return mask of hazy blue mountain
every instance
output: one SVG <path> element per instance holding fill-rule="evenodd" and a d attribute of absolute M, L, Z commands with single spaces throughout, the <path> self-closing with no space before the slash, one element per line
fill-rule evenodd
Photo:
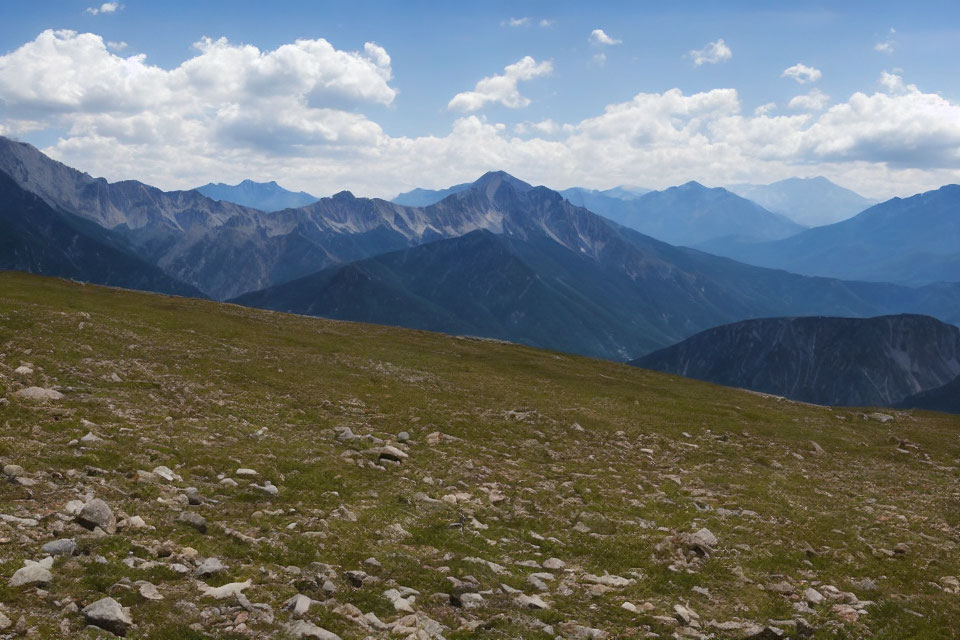
<path fill-rule="evenodd" d="M 399 194 L 390 201 L 396 204 L 408 206 L 423 207 L 439 202 L 448 196 L 461 191 L 470 187 L 471 183 L 463 183 L 440 190 L 433 190 L 418 188 Z"/>
<path fill-rule="evenodd" d="M 938 189 L 903 199 L 895 198 L 869 208 L 856 216 L 838 223 L 808 230 L 795 236 L 774 242 L 756 243 L 710 243 L 703 245 L 703 249 L 755 265 L 785 269 L 797 273 L 859 280 L 916 283 L 943 281 L 960 281 L 960 185 L 948 185 Z"/>
<path fill-rule="evenodd" d="M 90 222 L 66 213 L 55 211 L 41 198 L 23 189 L 5 173 L 0 170 L 0 268 L 68 278 L 85 282 L 195 297 L 202 295 L 198 290 L 166 275 L 163 271 L 133 255 L 123 241 L 106 230 Z"/>
<path fill-rule="evenodd" d="M 320 199 L 303 191 L 297 192 L 290 191 L 281 187 L 274 181 L 261 183 L 250 180 L 245 180 L 236 185 L 229 185 L 222 183 L 209 183 L 194 190 L 214 200 L 231 202 L 237 204 L 267 212 L 271 212 L 289 208 L 304 207 Z"/>
<path fill-rule="evenodd" d="M 865 319 L 826 317 L 776 318 L 744 321 L 707 330 L 672 346 L 631 362 L 638 366 L 730 386 L 745 388 L 818 404 L 868 406 L 893 405 L 917 393 L 937 388 L 960 375 L 960 329 L 927 316 L 897 315 Z"/>
<path fill-rule="evenodd" d="M 837 185 L 822 176 L 813 178 L 790 178 L 766 185 L 746 184 L 738 184 L 727 186 L 728 190 L 753 201 L 773 212 L 781 214 L 806 227 L 815 227 L 834 223 L 852 217 L 878 202 L 865 198 L 853 191 Z"/>
<path fill-rule="evenodd" d="M 721 188 L 708 188 L 695 182 L 688 183 L 661 191 L 634 193 L 632 197 L 624 197 L 624 192 L 601 192 L 578 189 L 569 189 L 560 193 L 575 205 L 581 206 L 623 225 L 674 245 L 696 246 L 709 241 L 726 241 L 737 240 L 756 241 L 778 239 L 799 233 L 804 228 L 783 216 L 769 212 L 757 204 Z"/>
<path fill-rule="evenodd" d="M 674 342 L 706 328 L 750 317 L 810 313 L 865 316 L 896 311 L 924 311 L 954 322 L 960 320 L 960 285 L 923 289 L 813 278 L 752 267 L 690 249 L 675 247 L 612 223 L 543 187 L 531 187 L 499 172 L 484 176 L 469 188 L 425 209 L 436 220 L 444 212 L 486 211 L 499 224 L 459 238 L 450 238 L 334 267 L 300 279 L 234 299 L 238 303 L 285 311 L 508 339 L 532 345 L 622 360 Z"/>
<path fill-rule="evenodd" d="M 592 190 L 576 187 L 558 191 L 562 196 L 577 206 L 581 206 L 601 215 L 609 217 L 605 211 L 613 207 L 613 211 L 617 202 L 632 201 L 649 192 L 649 189 L 637 187 L 627 187 L 620 186 L 605 190 Z"/>

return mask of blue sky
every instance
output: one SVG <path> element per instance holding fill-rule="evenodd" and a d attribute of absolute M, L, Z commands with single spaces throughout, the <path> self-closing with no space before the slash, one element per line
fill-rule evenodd
<path fill-rule="evenodd" d="M 603 188 L 623 183 L 658 188 L 692 179 L 715 185 L 821 174 L 872 197 L 904 195 L 960 180 L 960 77 L 953 68 L 960 57 L 960 6 L 956 3 L 827 3 L 721 2 L 648 3 L 274 2 L 130 2 L 6 2 L 0 28 L 0 132 L 29 141 L 69 164 L 109 179 L 135 178 L 166 188 L 185 188 L 211 180 L 276 179 L 286 186 L 324 195 L 346 187 L 365 195 L 389 196 L 413 186 L 439 187 L 472 179 L 487 169 L 503 168 L 527 180 L 559 188 L 576 185 Z"/>

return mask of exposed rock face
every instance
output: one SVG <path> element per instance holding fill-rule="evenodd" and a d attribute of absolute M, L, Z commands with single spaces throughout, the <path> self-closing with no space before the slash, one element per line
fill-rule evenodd
<path fill-rule="evenodd" d="M 750 320 L 707 330 L 680 343 L 631 362 L 635 365 L 726 385 L 746 388 L 808 402 L 831 405 L 870 406 L 895 404 L 914 394 L 939 387 L 960 375 L 960 329 L 925 316 L 901 315 L 864 319 L 815 317 Z"/>

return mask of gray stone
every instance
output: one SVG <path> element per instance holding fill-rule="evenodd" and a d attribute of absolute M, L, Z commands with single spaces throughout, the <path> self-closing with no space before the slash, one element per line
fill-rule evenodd
<path fill-rule="evenodd" d="M 52 556 L 66 555 L 68 556 L 73 554 L 77 547 L 76 542 L 72 539 L 61 539 L 45 543 L 40 549 L 45 553 Z"/>
<path fill-rule="evenodd" d="M 185 489 L 185 494 L 188 500 L 188 504 L 195 506 L 202 504 L 202 498 L 199 493 L 198 489 L 195 487 L 189 487 Z"/>
<path fill-rule="evenodd" d="M 53 576 L 49 569 L 38 563 L 33 563 L 29 561 L 30 563 L 15 572 L 9 582 L 9 586 L 13 587 L 17 587 L 35 584 L 46 584 L 52 581 Z"/>
<path fill-rule="evenodd" d="M 521 594 L 514 601 L 520 608 L 543 610 L 548 609 L 549 605 L 538 596 Z"/>
<path fill-rule="evenodd" d="M 307 621 L 301 620 L 286 626 L 286 630 L 292 637 L 297 639 L 306 638 L 316 640 L 341 640 L 340 636 Z"/>
<path fill-rule="evenodd" d="M 81 524 L 91 529 L 99 527 L 108 534 L 114 534 L 116 531 L 116 519 L 112 511 L 106 502 L 98 498 L 94 498 L 85 504 L 77 517 L 77 521 Z"/>
<path fill-rule="evenodd" d="M 207 523 L 204 517 L 192 512 L 188 512 L 184 511 L 178 516 L 177 521 L 192 527 L 203 534 L 207 534 Z"/>
<path fill-rule="evenodd" d="M 13 394 L 20 398 L 36 401 L 53 401 L 60 400 L 65 396 L 56 390 L 32 386 L 17 391 Z"/>
<path fill-rule="evenodd" d="M 410 434 L 406 431 L 402 431 L 397 434 L 397 441 L 401 443 L 407 443 L 410 439 Z"/>
<path fill-rule="evenodd" d="M 13 464 L 8 464 L 3 467 L 3 474 L 10 478 L 14 478 L 21 477 L 25 475 L 25 470 L 21 466 Z"/>
<path fill-rule="evenodd" d="M 125 636 L 127 630 L 133 623 L 129 610 L 121 606 L 119 602 L 107 596 L 85 607 L 81 611 L 87 623 L 109 631 L 119 636 Z"/>
<path fill-rule="evenodd" d="M 196 568 L 195 575 L 198 577 L 207 577 L 221 572 L 225 570 L 225 567 L 219 559 L 215 557 L 208 557 Z"/>

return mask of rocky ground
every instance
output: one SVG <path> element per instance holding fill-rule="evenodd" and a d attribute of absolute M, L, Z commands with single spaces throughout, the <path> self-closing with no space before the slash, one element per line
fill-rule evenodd
<path fill-rule="evenodd" d="M 251 638 L 960 638 L 960 418 L 929 413 L 830 409 L 674 378 L 621 365 L 480 340 L 289 316 L 210 303 L 84 286 L 3 272 L 0 291 L 0 637 Z"/>

